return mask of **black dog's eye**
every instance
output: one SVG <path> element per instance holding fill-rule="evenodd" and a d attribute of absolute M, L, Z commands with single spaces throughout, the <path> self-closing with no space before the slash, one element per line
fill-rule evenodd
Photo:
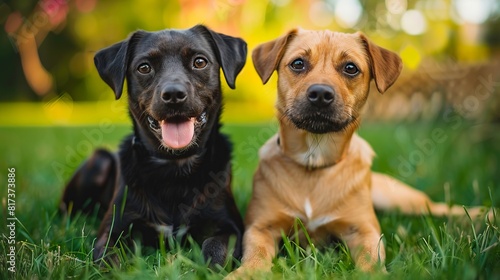
<path fill-rule="evenodd" d="M 138 66 L 137 71 L 142 74 L 149 74 L 151 71 L 151 67 L 150 65 L 146 63 L 143 63 Z"/>
<path fill-rule="evenodd" d="M 301 71 L 305 69 L 305 65 L 304 61 L 300 58 L 295 60 L 290 64 L 290 68 L 295 71 Z"/>
<path fill-rule="evenodd" d="M 344 67 L 343 72 L 348 75 L 350 76 L 354 76 L 358 74 L 359 73 L 359 69 L 357 67 L 354 63 L 348 62 Z"/>
<path fill-rule="evenodd" d="M 202 69 L 206 67 L 208 63 L 208 62 L 205 58 L 201 57 L 196 57 L 193 63 L 193 67 L 196 69 Z"/>

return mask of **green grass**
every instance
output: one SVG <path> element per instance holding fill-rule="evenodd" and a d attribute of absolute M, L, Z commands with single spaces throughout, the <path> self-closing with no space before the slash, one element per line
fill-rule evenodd
<path fill-rule="evenodd" d="M 221 279 L 231 268 L 210 269 L 203 260 L 198 245 L 182 248 L 172 241 L 172 249 L 149 250 L 137 248 L 123 248 L 119 254 L 122 260 L 121 268 L 98 267 L 92 263 L 91 252 L 99 222 L 95 217 L 77 216 L 71 219 L 58 215 L 57 208 L 63 186 L 74 170 L 93 148 L 103 146 L 115 150 L 122 137 L 130 131 L 130 125 L 111 126 L 0 127 L 0 187 L 2 202 L 0 253 L 0 278 L 35 279 L 97 279 L 101 278 L 136 279 Z M 388 274 L 377 273 L 365 274 L 356 269 L 344 244 L 340 243 L 317 249 L 313 244 L 307 248 L 298 248 L 293 238 L 286 239 L 271 273 L 260 275 L 265 278 L 294 279 L 348 278 L 353 279 L 500 279 L 500 245 L 499 218 L 492 222 L 423 217 L 409 217 L 396 213 L 378 213 L 386 244 Z M 390 174 L 428 193 L 433 199 L 463 205 L 499 206 L 500 200 L 499 182 L 500 150 L 500 131 L 497 125 L 475 125 L 463 122 L 438 124 L 424 123 L 400 124 L 365 123 L 359 133 L 371 143 L 378 155 L 374 162 L 374 169 Z M 257 149 L 277 128 L 273 122 L 257 125 L 226 125 L 224 129 L 234 141 L 233 190 L 239 208 L 244 214 L 251 192 L 251 179 L 257 163 Z M 16 238 L 16 275 L 8 272 L 7 255 L 9 247 L 6 226 L 7 217 L 6 196 L 7 168 L 16 168 L 16 215 L 18 219 Z"/>

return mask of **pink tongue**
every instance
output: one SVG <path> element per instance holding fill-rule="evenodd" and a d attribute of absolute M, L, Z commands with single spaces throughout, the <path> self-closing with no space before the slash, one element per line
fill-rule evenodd
<path fill-rule="evenodd" d="M 180 149 L 186 147 L 191 141 L 193 137 L 194 133 L 194 118 L 181 122 L 169 123 L 165 121 L 160 121 L 163 142 L 164 141 L 165 145 L 173 149 Z"/>

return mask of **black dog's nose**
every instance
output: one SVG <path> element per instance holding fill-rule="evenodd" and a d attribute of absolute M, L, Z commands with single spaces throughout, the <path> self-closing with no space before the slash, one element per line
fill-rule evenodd
<path fill-rule="evenodd" d="M 309 87 L 307 91 L 307 97 L 310 102 L 314 105 L 318 107 L 324 107 L 328 105 L 333 102 L 334 98 L 334 92 L 333 88 L 327 85 L 317 84 Z"/>
<path fill-rule="evenodd" d="M 187 95 L 186 90 L 184 86 L 180 84 L 171 84 L 164 87 L 161 97 L 164 102 L 168 104 L 179 104 L 184 103 L 187 99 Z"/>

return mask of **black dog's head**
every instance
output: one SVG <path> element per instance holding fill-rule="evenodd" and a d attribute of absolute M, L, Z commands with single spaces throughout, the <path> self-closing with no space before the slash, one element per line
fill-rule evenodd
<path fill-rule="evenodd" d="M 185 158 L 195 153 L 198 147 L 203 146 L 212 128 L 218 121 L 221 104 L 220 68 L 222 68 L 228 85 L 234 89 L 236 77 L 245 64 L 247 51 L 246 44 L 243 40 L 215 32 L 201 25 L 185 30 L 175 30 L 169 29 L 157 32 L 136 31 L 126 40 L 99 51 L 94 58 L 96 67 L 101 77 L 114 91 L 117 99 L 121 96 L 125 77 L 127 82 L 130 112 L 133 119 L 136 132 L 143 141 L 147 141 L 150 147 L 154 147 L 159 152 L 170 158 Z"/>

